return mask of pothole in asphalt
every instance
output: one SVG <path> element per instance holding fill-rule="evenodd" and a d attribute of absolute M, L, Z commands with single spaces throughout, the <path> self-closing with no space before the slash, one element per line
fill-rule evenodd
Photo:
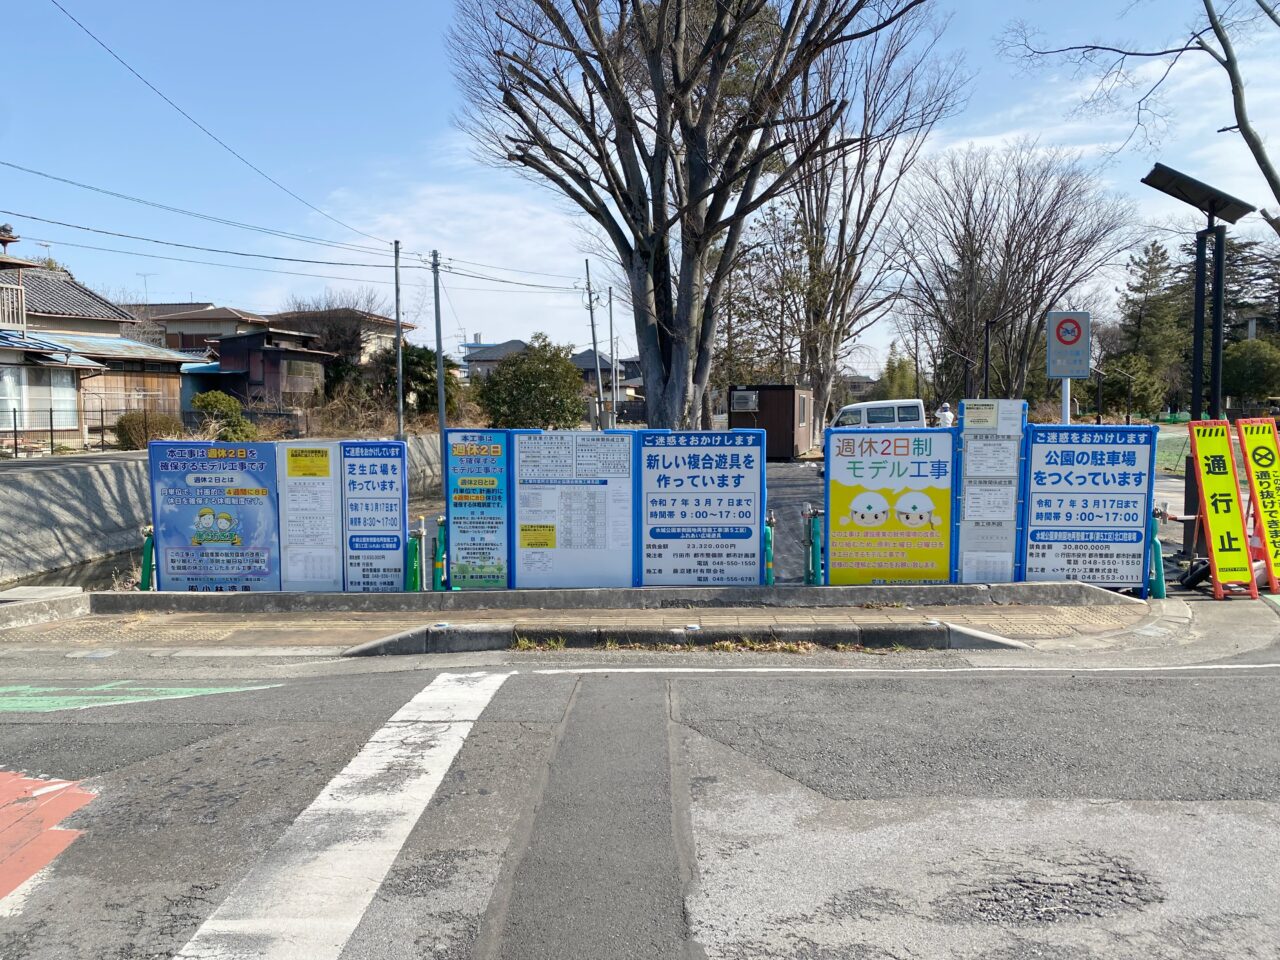
<path fill-rule="evenodd" d="M 1079 854 L 1051 855 L 1029 850 L 1019 861 L 1009 861 L 1007 852 L 986 877 L 961 884 L 931 904 L 941 918 L 952 921 L 1013 925 L 1061 923 L 1107 916 L 1142 909 L 1165 898 L 1158 884 L 1125 858 L 1090 849 Z"/>

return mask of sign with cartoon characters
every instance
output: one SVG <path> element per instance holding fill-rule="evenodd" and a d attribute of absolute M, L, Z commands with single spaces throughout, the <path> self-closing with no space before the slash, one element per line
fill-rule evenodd
<path fill-rule="evenodd" d="M 449 586 L 453 589 L 503 588 L 509 586 L 509 516 L 510 498 L 508 477 L 510 434 L 505 430 L 456 430 L 446 430 L 447 452 L 447 498 Z"/>
<path fill-rule="evenodd" d="M 828 430 L 826 435 L 827 495 L 826 526 L 827 557 L 826 576 L 828 584 L 945 583 L 951 580 L 953 544 L 953 508 L 955 463 L 955 431 L 948 429 Z"/>
<path fill-rule="evenodd" d="M 152 442 L 149 448 L 157 586 L 161 590 L 231 592 L 280 590 L 280 551 L 278 529 L 276 448 L 269 443 Z"/>
<path fill-rule="evenodd" d="M 642 432 L 641 437 L 641 540 L 643 585 L 759 585 L 764 579 L 763 518 L 765 503 L 764 430 L 738 430 L 730 432 Z"/>

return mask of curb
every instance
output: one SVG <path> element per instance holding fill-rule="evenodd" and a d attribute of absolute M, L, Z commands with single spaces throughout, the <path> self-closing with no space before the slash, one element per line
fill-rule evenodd
<path fill-rule="evenodd" d="M 78 594 L 71 596 L 60 597 L 44 600 L 38 599 L 13 601 L 0 604 L 0 630 L 35 625 L 65 619 L 73 619 L 89 615 L 91 608 L 90 594 Z"/>
<path fill-rule="evenodd" d="M 807 643 L 830 648 L 839 644 L 877 649 L 900 647 L 917 650 L 970 650 L 1031 649 L 1025 643 L 964 626 L 938 621 L 924 621 L 913 624 L 881 624 L 834 626 L 775 625 L 762 630 L 723 627 L 669 628 L 628 627 L 603 631 L 599 627 L 579 626 L 559 628 L 541 625 L 526 627 L 510 621 L 473 624 L 438 623 L 411 629 L 360 644 L 340 653 L 345 657 L 460 653 L 511 650 L 518 639 L 541 644 L 563 640 L 564 648 L 593 648 L 601 644 L 604 635 L 620 644 L 687 644 L 702 647 L 721 641 L 753 640 L 757 642 Z"/>
<path fill-rule="evenodd" d="M 496 610 L 579 610 L 763 608 L 834 608 L 863 606 L 1032 605 L 1063 606 L 1121 605 L 1144 602 L 1080 582 L 1010 584 L 855 586 L 692 587 L 658 587 L 603 589 L 494 590 L 373 594 L 345 593 L 278 593 L 97 592 L 90 595 L 93 613 L 203 613 L 232 614 L 353 612 L 441 614 L 452 612 Z"/>

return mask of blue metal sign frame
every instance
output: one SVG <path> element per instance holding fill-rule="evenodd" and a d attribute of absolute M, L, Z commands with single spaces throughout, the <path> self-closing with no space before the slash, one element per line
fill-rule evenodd
<path fill-rule="evenodd" d="M 1065 433 L 1092 436 L 1100 434 L 1135 434 L 1149 437 L 1149 451 L 1146 464 L 1148 480 L 1144 508 L 1139 519 L 1141 534 L 1139 541 L 1142 547 L 1142 571 L 1140 584 L 1115 586 L 1100 585 L 1107 589 L 1136 589 L 1143 600 L 1148 596 L 1151 553 L 1149 538 L 1151 517 L 1154 499 L 1155 464 L 1159 430 L 1157 426 L 1055 425 L 1032 424 L 1027 428 L 1024 443 L 1024 481 L 1026 491 L 1020 540 L 1020 559 L 1024 579 L 1026 574 L 1027 553 L 1031 534 L 1031 515 L 1033 494 L 1031 486 L 1032 452 L 1038 437 L 1050 433 Z M 1130 445 L 1121 440 L 1115 440 L 1113 445 Z M 1139 448 L 1148 444 L 1130 444 Z"/>
<path fill-rule="evenodd" d="M 823 585 L 831 585 L 830 547 L 831 543 L 831 513 L 830 494 L 832 478 L 830 447 L 832 436 L 859 436 L 879 434 L 912 435 L 930 435 L 949 434 L 951 438 L 951 480 L 949 530 L 949 575 L 946 583 L 955 583 L 957 574 L 959 493 L 957 479 L 960 464 L 959 453 L 959 429 L 954 426 L 927 428 L 900 428 L 894 427 L 860 428 L 856 427 L 826 428 L 823 443 L 824 469 L 823 502 L 824 507 L 823 524 Z"/>

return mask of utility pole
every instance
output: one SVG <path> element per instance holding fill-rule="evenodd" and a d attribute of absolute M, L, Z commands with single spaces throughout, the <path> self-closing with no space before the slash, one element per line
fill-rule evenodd
<path fill-rule="evenodd" d="M 436 353 L 437 403 L 441 463 L 447 455 L 446 434 L 446 405 L 445 374 L 442 331 L 440 293 L 439 259 L 438 250 L 432 250 L 432 270 L 433 276 Z"/>
<path fill-rule="evenodd" d="M 396 384 L 397 406 L 397 439 L 403 441 L 405 437 L 404 426 L 404 390 L 403 367 L 403 331 L 401 315 L 400 260 L 400 240 L 393 242 L 394 266 L 394 293 L 396 336 Z"/>
<path fill-rule="evenodd" d="M 597 378 L 597 429 L 604 429 L 602 424 L 604 409 L 602 375 L 594 312 L 594 300 L 591 283 L 589 259 L 585 259 L 586 273 L 587 296 L 591 330 L 593 351 Z"/>
<path fill-rule="evenodd" d="M 619 398 L 618 389 L 618 369 L 617 346 L 614 334 L 613 311 L 613 294 L 612 285 L 608 289 L 609 335 L 609 342 L 611 353 L 611 394 L 612 406 L 610 420 L 610 426 L 616 427 L 616 417 Z"/>

